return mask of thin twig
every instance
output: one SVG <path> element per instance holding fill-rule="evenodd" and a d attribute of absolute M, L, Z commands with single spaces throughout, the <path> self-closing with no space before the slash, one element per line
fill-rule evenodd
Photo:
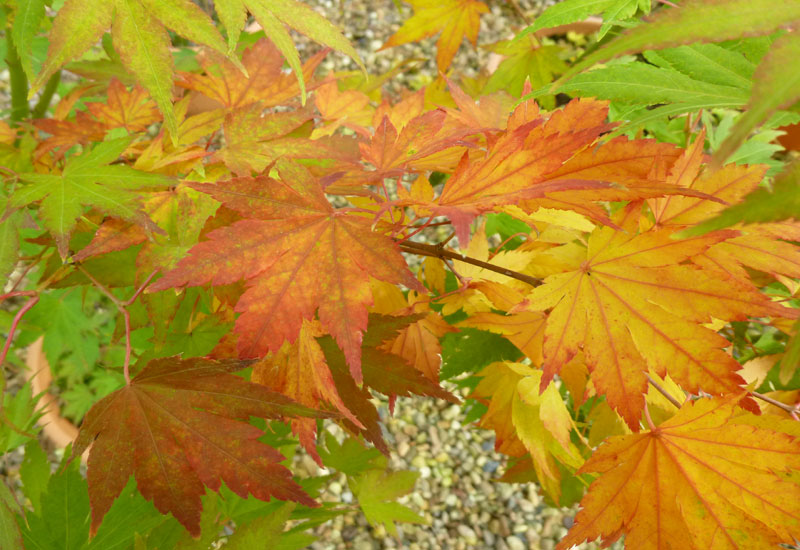
<path fill-rule="evenodd" d="M 753 391 L 752 390 L 751 395 L 768 403 L 780 408 L 788 413 L 792 415 L 796 415 L 800 414 L 800 406 L 797 405 L 793 406 L 783 403 L 763 394 Z"/>
<path fill-rule="evenodd" d="M 647 379 L 650 384 L 665 397 L 668 401 L 679 409 L 681 408 L 681 403 L 673 396 L 648 374 L 647 375 Z"/>
<path fill-rule="evenodd" d="M 508 2 L 513 8 L 524 22 L 528 26 L 532 25 L 532 21 L 528 17 L 521 8 L 517 0 L 508 0 Z"/>
<path fill-rule="evenodd" d="M 129 368 L 132 351 L 131 340 L 130 315 L 127 307 L 133 304 L 138 297 L 148 285 L 157 272 L 157 271 L 152 272 L 141 286 L 137 289 L 132 297 L 125 301 L 121 301 L 115 296 L 101 283 L 79 264 L 75 264 L 75 267 L 82 273 L 105 295 L 114 303 L 120 313 L 123 317 L 125 326 L 125 356 L 123 368 L 124 377 L 127 385 L 131 383 Z"/>
<path fill-rule="evenodd" d="M 436 257 L 443 260 L 448 259 L 452 259 L 480 267 L 527 283 L 533 286 L 538 286 L 543 283 L 541 279 L 524 274 L 480 260 L 466 256 L 460 254 L 449 250 L 445 250 L 442 246 L 408 241 L 398 243 L 401 250 L 404 252 L 426 256 Z"/>
<path fill-rule="evenodd" d="M 132 305 L 149 284 L 154 276 L 158 273 L 159 270 L 153 270 L 150 274 L 145 280 L 143 284 L 136 290 L 134 294 L 130 299 L 122 304 L 126 307 Z"/>

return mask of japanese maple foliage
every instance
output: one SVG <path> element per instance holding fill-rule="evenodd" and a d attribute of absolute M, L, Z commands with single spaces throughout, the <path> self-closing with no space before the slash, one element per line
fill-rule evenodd
<path fill-rule="evenodd" d="M 35 279 L 27 291 L 20 276 L 4 298 L 29 298 L 11 323 L 3 360 L 22 316 L 53 289 L 93 289 L 117 315 L 114 334 L 122 343 L 115 368 L 121 384 L 94 404 L 84 418 L 71 457 L 86 453 L 92 536 L 99 530 L 132 476 L 139 493 L 197 537 L 209 533 L 202 506 L 206 489 L 265 500 L 291 501 L 304 511 L 319 506 L 317 486 L 293 475 L 286 450 L 298 445 L 318 464 L 345 472 L 368 520 L 394 529 L 393 521 L 420 521 L 416 513 L 388 501 L 408 491 L 414 474 L 381 471 L 392 448 L 384 438 L 376 395 L 389 401 L 416 396 L 462 403 L 446 377 L 461 385 L 479 427 L 496 432 L 496 448 L 511 460 L 503 481 L 534 480 L 552 504 L 583 506 L 561 548 L 600 537 L 607 545 L 625 534 L 629 548 L 763 548 L 800 539 L 800 432 L 796 368 L 800 281 L 800 221 L 793 219 L 692 233 L 759 188 L 767 165 L 710 165 L 705 129 L 688 122 L 682 132 L 684 147 L 650 138 L 607 135 L 618 130 L 607 101 L 576 97 L 551 110 L 472 80 L 441 77 L 427 88 L 398 97 L 383 96 L 360 76 L 318 73 L 331 48 L 356 55 L 339 31 L 296 0 L 217 1 L 215 12 L 227 31 L 227 45 L 209 15 L 183 0 L 126 0 L 86 3 L 92 22 L 82 27 L 78 1 L 68 0 L 54 21 L 49 55 L 34 84 L 39 88 L 64 63 L 85 51 L 110 27 L 116 63 L 139 82 L 103 77 L 62 97 L 51 117 L 0 130 L 5 180 L 0 267 L 8 274 L 19 264 Z M 475 0 L 413 1 L 414 13 L 384 48 L 439 34 L 438 69 L 446 70 L 465 36 L 474 44 L 486 4 Z M 784 355 L 768 386 L 741 368 L 745 359 L 768 354 L 753 340 L 765 335 Z M 173 70 L 167 28 L 203 46 L 193 70 Z M 301 64 L 285 25 L 329 46 Z M 236 50 L 249 11 L 268 36 Z M 335 422 L 353 437 L 340 445 L 326 431 Z M 283 525 L 295 507 L 269 509 Z M 210 529 L 237 521 L 220 513 Z M 37 252 L 20 258 L 19 248 L 35 245 Z"/>

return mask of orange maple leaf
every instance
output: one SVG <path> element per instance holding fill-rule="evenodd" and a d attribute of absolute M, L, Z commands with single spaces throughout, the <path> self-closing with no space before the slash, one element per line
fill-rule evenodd
<path fill-rule="evenodd" d="M 489 12 L 488 7 L 482 2 L 475 0 L 406 0 L 414 9 L 414 15 L 405 22 L 398 32 L 388 39 L 381 49 L 387 48 L 427 38 L 441 32 L 437 45 L 437 68 L 443 72 L 448 68 L 465 35 L 474 46 L 477 42 L 477 37 L 480 25 L 480 15 Z"/>
<path fill-rule="evenodd" d="M 199 61 L 205 70 L 205 74 L 181 73 L 177 85 L 200 93 L 216 102 L 218 106 L 233 110 L 259 101 L 266 107 L 286 104 L 301 94 L 296 76 L 282 72 L 284 58 L 269 40 L 261 39 L 242 53 L 242 64 L 248 71 L 247 77 L 228 59 L 211 50 L 204 50 L 199 57 Z M 316 68 L 330 50 L 323 50 L 307 60 L 303 67 L 303 78 L 309 83 Z"/>
<path fill-rule="evenodd" d="M 285 459 L 278 451 L 258 441 L 262 431 L 247 423 L 251 416 L 277 419 L 293 415 L 330 416 L 296 404 L 284 396 L 230 374 L 247 365 L 241 361 L 218 362 L 200 358 L 185 360 L 165 358 L 152 361 L 129 384 L 97 402 L 87 414 L 73 449 L 73 457 L 78 457 L 91 445 L 87 473 L 92 514 L 92 532 L 96 531 L 105 515 L 132 475 L 136 478 L 140 492 L 163 513 L 172 513 L 194 537 L 200 534 L 201 497 L 207 487 L 218 491 L 223 479 L 228 487 L 243 498 L 251 494 L 262 500 L 274 498 L 296 501 L 312 507 L 317 505 L 291 478 L 291 472 L 279 463 Z"/>
<path fill-rule="evenodd" d="M 52 150 L 58 150 L 59 157 L 76 144 L 87 145 L 92 142 L 102 141 L 107 131 L 116 128 L 124 128 L 130 132 L 143 132 L 151 124 L 160 121 L 162 117 L 155 103 L 143 88 L 135 85 L 130 91 L 119 81 L 114 78 L 109 83 L 106 102 L 90 102 L 86 104 L 88 112 L 76 111 L 74 120 L 68 120 L 67 116 L 81 95 L 87 91 L 88 87 L 80 87 L 63 99 L 59 105 L 61 118 L 56 117 L 34 120 L 33 124 L 40 130 L 51 135 L 38 144 L 36 157 L 40 156 Z"/>
<path fill-rule="evenodd" d="M 742 235 L 719 242 L 692 260 L 708 269 L 715 270 L 724 276 L 729 276 L 750 282 L 750 277 L 741 265 L 775 275 L 783 275 L 789 277 L 800 277 L 800 247 L 788 242 L 800 240 L 800 225 L 796 222 L 748 225 L 739 228 Z M 711 173 L 703 173 L 701 166 L 704 159 L 703 149 L 705 132 L 701 132 L 693 143 L 669 171 L 667 182 L 695 191 L 701 192 L 731 204 L 738 203 L 748 194 L 757 188 L 766 173 L 767 165 L 737 165 L 731 164 Z M 704 221 L 718 214 L 725 208 L 724 204 L 689 196 L 675 196 L 647 200 L 654 214 L 653 226 L 662 227 L 684 228 Z"/>
<path fill-rule="evenodd" d="M 253 368 L 252 381 L 261 384 L 290 397 L 297 402 L 314 409 L 318 409 L 322 403 L 329 404 L 359 428 L 365 428 L 343 402 L 337 390 L 331 373 L 322 350 L 316 338 L 325 335 L 318 323 L 304 320 L 299 336 L 293 344 L 287 343 L 276 353 L 255 364 Z M 308 417 L 298 417 L 291 420 L 292 429 L 303 446 L 321 467 L 322 463 L 316 448 L 316 440 L 317 424 L 316 419 Z"/>
<path fill-rule="evenodd" d="M 240 355 L 246 358 L 263 356 L 269 351 L 277 352 L 286 340 L 294 341 L 300 332 L 303 319 L 311 319 L 317 311 L 323 327 L 336 338 L 346 357 L 354 378 L 361 382 L 361 340 L 367 325 L 367 307 L 372 303 L 369 276 L 423 291 L 424 287 L 412 276 L 396 244 L 385 235 L 372 231 L 369 218 L 335 210 L 327 200 L 321 186 L 303 167 L 280 160 L 276 165 L 282 181 L 263 176 L 255 178 L 240 178 L 216 184 L 189 184 L 194 188 L 209 194 L 246 218 L 207 234 L 208 240 L 197 244 L 178 265 L 150 287 L 151 291 L 188 285 L 223 284 L 245 279 L 249 287 L 237 303 L 236 310 L 242 313 L 236 322 Z"/>
<path fill-rule="evenodd" d="M 697 239 L 674 240 L 672 230 L 650 231 L 636 235 L 642 202 L 631 203 L 614 219 L 625 231 L 599 227 L 590 236 L 585 260 L 579 269 L 550 276 L 528 296 L 526 308 L 539 311 L 552 308 L 545 324 L 543 388 L 577 352 L 582 349 L 596 388 L 621 415 L 633 430 L 638 430 L 647 382 L 646 376 L 649 366 L 662 377 L 667 373 L 692 394 L 701 391 L 716 394 L 738 391 L 744 381 L 736 372 L 740 367 L 737 361 L 721 349 L 730 345 L 726 339 L 702 325 L 713 320 L 744 320 L 751 316 L 779 314 L 796 317 L 799 312 L 775 305 L 750 284 L 718 277 L 713 272 L 682 263 L 736 233 L 720 232 Z"/>
<path fill-rule="evenodd" d="M 279 158 L 336 159 L 354 164 L 358 159 L 357 141 L 343 136 L 328 136 L 313 140 L 295 134 L 297 130 L 314 118 L 311 106 L 295 110 L 275 113 L 264 113 L 264 106 L 260 101 L 237 109 L 226 114 L 223 126 L 225 139 L 225 144 L 211 157 L 210 162 L 220 160 L 237 175 L 248 175 L 253 171 L 260 173 Z"/>
<path fill-rule="evenodd" d="M 742 393 L 726 397 L 686 402 L 675 416 L 648 432 L 612 437 L 599 447 L 578 472 L 600 474 L 581 501 L 582 509 L 576 516 L 574 525 L 556 549 L 565 550 L 584 541 L 602 537 L 604 547 L 626 534 L 626 547 L 641 550 L 664 550 L 676 548 L 691 550 L 744 550 L 774 548 L 780 543 L 793 544 L 800 535 L 800 493 L 796 475 L 800 468 L 800 429 L 797 422 L 755 416 L 735 407 Z"/>

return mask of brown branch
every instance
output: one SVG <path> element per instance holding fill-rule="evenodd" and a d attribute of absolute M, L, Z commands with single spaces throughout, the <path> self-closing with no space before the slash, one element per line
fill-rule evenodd
<path fill-rule="evenodd" d="M 673 396 L 668 392 L 657 382 L 648 374 L 647 377 L 648 382 L 668 400 L 668 401 L 679 409 L 681 408 L 681 403 Z"/>
<path fill-rule="evenodd" d="M 450 259 L 459 261 L 486 269 L 524 282 L 537 287 L 543 283 L 541 279 L 524 274 L 480 260 L 465 256 L 456 252 L 450 250 L 446 250 L 443 246 L 408 241 L 397 244 L 403 252 L 426 256 L 436 257 L 443 260 Z"/>
<path fill-rule="evenodd" d="M 800 406 L 793 406 L 783 403 L 765 395 L 751 390 L 750 394 L 757 398 L 762 400 L 779 408 L 780 408 L 790 414 L 796 415 L 800 413 Z"/>

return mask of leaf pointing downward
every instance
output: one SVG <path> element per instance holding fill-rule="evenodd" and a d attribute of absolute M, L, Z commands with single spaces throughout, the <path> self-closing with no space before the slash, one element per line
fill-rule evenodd
<path fill-rule="evenodd" d="M 96 531 L 105 515 L 131 475 L 135 475 L 140 492 L 163 513 L 172 513 L 194 537 L 200 534 L 201 497 L 205 491 L 204 485 L 218 491 L 223 480 L 232 491 L 245 498 L 249 493 L 262 500 L 274 498 L 296 501 L 309 506 L 317 505 L 291 478 L 291 472 L 278 463 L 285 459 L 278 451 L 258 441 L 262 431 L 247 423 L 248 417 L 280 418 L 285 415 L 322 416 L 326 414 L 302 407 L 284 396 L 229 374 L 247 365 L 240 361 L 217 362 L 200 358 L 185 360 L 166 358 L 150 362 L 130 384 L 99 401 L 87 414 L 73 450 L 73 457 L 79 456 L 91 445 L 87 472 L 92 513 L 92 533 Z"/>

